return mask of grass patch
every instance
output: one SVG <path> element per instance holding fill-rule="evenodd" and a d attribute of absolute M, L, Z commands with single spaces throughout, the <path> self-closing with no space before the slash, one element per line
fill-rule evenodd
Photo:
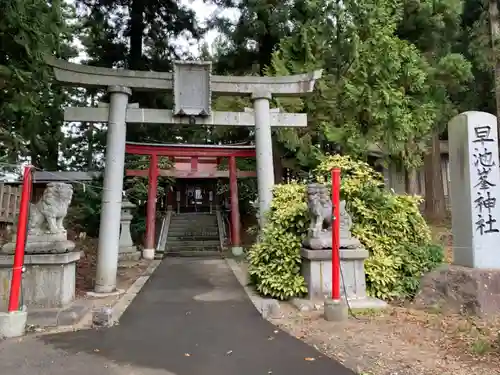
<path fill-rule="evenodd" d="M 371 317 L 375 317 L 384 315 L 384 309 L 364 308 L 352 308 L 351 311 L 352 311 L 354 315 L 358 316 Z"/>
<path fill-rule="evenodd" d="M 475 354 L 479 355 L 483 355 L 491 351 L 492 347 L 492 346 L 489 341 L 483 338 L 477 338 L 471 345 L 471 351 Z"/>

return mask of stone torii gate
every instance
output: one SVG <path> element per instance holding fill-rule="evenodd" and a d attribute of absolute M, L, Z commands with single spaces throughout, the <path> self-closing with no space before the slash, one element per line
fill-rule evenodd
<path fill-rule="evenodd" d="M 69 108 L 65 110 L 65 121 L 108 122 L 108 127 L 99 240 L 95 293 L 112 293 L 116 291 L 116 276 L 118 261 L 120 222 L 124 169 L 126 137 L 126 123 L 148 123 L 235 126 L 255 126 L 255 140 L 260 218 L 270 206 L 274 181 L 271 126 L 291 127 L 307 127 L 307 118 L 306 114 L 278 113 L 270 111 L 270 100 L 274 97 L 297 97 L 312 92 L 316 80 L 321 77 L 321 70 L 300 75 L 273 77 L 241 76 L 237 77 L 211 75 L 211 62 L 175 62 L 173 73 L 125 70 L 86 66 L 51 58 L 48 63 L 53 67 L 56 79 L 60 82 L 71 86 L 82 87 L 106 87 L 110 95 L 109 105 L 92 108 Z M 135 104 L 128 104 L 132 90 L 168 92 L 174 90 L 174 110 L 142 109 Z M 253 102 L 253 112 L 219 112 L 211 110 L 211 98 L 212 92 L 219 95 L 234 96 L 250 96 Z"/>

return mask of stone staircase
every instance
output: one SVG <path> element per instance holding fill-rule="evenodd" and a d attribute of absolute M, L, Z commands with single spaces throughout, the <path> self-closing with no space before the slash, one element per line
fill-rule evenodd
<path fill-rule="evenodd" d="M 172 213 L 168 229 L 167 239 L 165 247 L 165 255 L 170 256 L 220 256 L 221 252 L 219 235 L 219 231 L 216 214 L 204 213 Z"/>

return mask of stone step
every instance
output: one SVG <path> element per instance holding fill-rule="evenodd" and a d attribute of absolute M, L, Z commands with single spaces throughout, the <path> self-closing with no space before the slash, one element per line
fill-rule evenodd
<path fill-rule="evenodd" d="M 205 251 L 184 251 L 170 250 L 164 253 L 165 258 L 166 257 L 198 257 L 217 258 L 221 258 L 223 255 L 223 253 L 217 250 Z"/>
<path fill-rule="evenodd" d="M 173 236 L 173 235 L 167 237 L 167 241 L 170 242 L 176 242 L 197 241 L 214 241 L 219 240 L 219 236 L 203 235 L 177 235 Z"/>
<path fill-rule="evenodd" d="M 168 232 L 168 236 L 180 237 L 193 236 L 219 236 L 219 231 L 217 230 L 192 230 L 177 229 L 173 230 L 169 230 Z"/>
<path fill-rule="evenodd" d="M 207 221 L 213 220 L 211 221 L 217 220 L 216 216 L 214 215 L 190 215 L 186 216 L 173 216 L 172 215 L 171 220 L 179 221 L 192 220 L 200 221 L 209 220 Z"/>
<path fill-rule="evenodd" d="M 218 231 L 192 231 L 177 230 L 173 231 L 169 231 L 167 237 L 180 237 L 185 238 L 190 237 L 188 238 L 201 237 L 203 238 L 208 237 L 219 237 L 219 235 Z"/>
<path fill-rule="evenodd" d="M 189 230 L 195 232 L 205 232 L 208 230 L 212 231 L 216 231 L 220 228 L 219 227 L 215 225 L 195 225 L 192 224 L 188 225 L 171 225 L 167 228 L 170 230 L 181 230 L 181 229 L 186 231 Z"/>
<path fill-rule="evenodd" d="M 172 215 L 169 225 L 167 240 L 165 250 L 168 252 L 184 253 L 187 251 L 191 253 L 197 254 L 201 252 L 211 251 L 218 252 L 220 247 L 218 224 L 216 215 L 207 213 L 184 213 Z"/>
<path fill-rule="evenodd" d="M 185 246 L 194 246 L 198 245 L 203 246 L 207 245 L 210 246 L 217 246 L 221 245 L 219 239 L 213 238 L 191 239 L 193 238 L 173 239 L 168 238 L 166 244 L 168 246 L 178 246 L 176 245 Z"/>
<path fill-rule="evenodd" d="M 191 223 L 184 223 L 186 224 L 180 223 L 170 223 L 169 228 L 170 229 L 199 229 L 197 230 L 209 228 L 214 229 L 218 229 L 218 225 L 211 223 L 203 224 L 205 223 L 195 223 L 189 222 Z"/>
<path fill-rule="evenodd" d="M 203 212 L 192 212 L 176 213 L 174 212 L 172 216 L 173 217 L 194 217 L 192 216 L 201 217 L 215 217 L 216 215 L 215 213 Z"/>
<path fill-rule="evenodd" d="M 214 214 L 174 214 L 176 215 L 172 215 L 172 219 L 194 218 L 198 219 L 215 218 L 218 216 Z"/>
<path fill-rule="evenodd" d="M 198 220 L 194 219 L 192 220 L 172 220 L 171 219 L 170 224 L 183 225 L 195 224 L 206 225 L 217 225 L 217 221 L 213 220 Z"/>
<path fill-rule="evenodd" d="M 204 234 L 193 235 L 189 234 L 187 235 L 183 234 L 179 234 L 177 235 L 171 235 L 167 236 L 167 240 L 170 241 L 208 241 L 212 240 L 214 241 L 219 239 L 219 236 L 207 234 L 203 235 Z"/>
<path fill-rule="evenodd" d="M 209 220 L 216 221 L 217 219 L 216 215 L 212 215 L 208 214 L 207 215 L 199 214 L 189 214 L 187 215 L 172 215 L 171 218 L 172 221 L 177 221 L 193 220 L 200 221 Z"/>
<path fill-rule="evenodd" d="M 171 221 L 170 224 L 170 226 L 217 226 L 217 222 L 207 222 L 191 221 L 187 221 L 183 222 L 179 221 Z"/>
<path fill-rule="evenodd" d="M 166 245 L 165 252 L 175 252 L 180 253 L 187 252 L 198 253 L 202 253 L 208 251 L 220 251 L 220 247 L 210 246 L 203 247 L 197 246 L 186 246 L 182 247 L 174 246 L 170 246 Z"/>
<path fill-rule="evenodd" d="M 169 226 L 168 234 L 175 233 L 179 234 L 194 235 L 206 234 L 206 233 L 210 234 L 214 234 L 218 235 L 219 231 L 217 227 L 212 227 L 204 228 L 206 227 L 186 228 L 177 227 L 171 228 Z"/>
<path fill-rule="evenodd" d="M 211 237 L 199 238 L 199 237 L 192 239 L 194 238 L 185 237 L 187 238 L 176 238 L 174 239 L 168 238 L 166 242 L 166 245 L 172 244 L 193 243 L 214 242 L 212 243 L 218 246 L 220 244 L 220 240 L 217 238 Z"/>
<path fill-rule="evenodd" d="M 170 223 L 169 228 L 218 228 L 217 224 L 211 223 L 196 223 L 190 222 L 188 223 Z"/>
<path fill-rule="evenodd" d="M 196 218 L 192 218 L 193 219 L 172 219 L 171 218 L 170 223 L 205 223 L 203 224 L 209 223 L 216 224 L 218 220 L 214 219 L 210 218 L 211 219 L 203 219 L 201 220 Z"/>
<path fill-rule="evenodd" d="M 219 233 L 218 230 L 197 231 L 183 230 L 179 229 L 179 230 L 175 229 L 177 230 L 169 230 L 168 233 L 168 237 L 208 237 L 206 236 L 213 237 L 218 237 Z"/>
<path fill-rule="evenodd" d="M 220 241 L 218 240 L 212 240 L 196 241 L 190 240 L 178 241 L 180 240 L 172 241 L 168 239 L 167 240 L 167 247 L 173 247 L 171 248 L 177 247 L 181 249 L 185 247 L 203 247 L 203 248 L 212 246 L 213 247 L 219 247 L 220 245 Z"/>

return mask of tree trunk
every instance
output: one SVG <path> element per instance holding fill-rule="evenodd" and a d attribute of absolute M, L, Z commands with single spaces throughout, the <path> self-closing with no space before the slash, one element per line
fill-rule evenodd
<path fill-rule="evenodd" d="M 418 175 L 416 169 L 412 168 L 412 169 L 406 171 L 406 182 L 405 180 L 406 185 L 406 189 L 407 194 L 412 195 L 417 195 L 420 193 L 418 187 Z"/>
<path fill-rule="evenodd" d="M 43 168 L 47 170 L 58 170 L 59 152 L 59 144 L 61 140 L 61 136 L 60 123 L 58 122 L 53 124 L 49 128 L 49 132 L 50 136 L 47 139 L 48 144 L 49 142 L 47 153 L 46 151 L 45 157 L 42 158 Z"/>
<path fill-rule="evenodd" d="M 143 67 L 142 61 L 143 49 L 143 36 L 145 27 L 144 18 L 144 1 L 136 0 L 132 1 L 130 16 L 131 16 L 130 23 L 130 48 L 128 62 L 128 68 L 135 70 L 141 70 Z"/>
<path fill-rule="evenodd" d="M 30 150 L 30 164 L 34 167 L 40 169 L 42 169 L 41 164 L 39 158 L 39 153 L 33 150 Z"/>
<path fill-rule="evenodd" d="M 497 0 L 489 0 L 489 18 L 491 38 L 492 49 L 495 50 L 498 44 L 498 41 L 500 37 L 500 26 L 499 11 L 498 7 Z M 495 55 L 494 78 L 495 97 L 496 99 L 497 125 L 498 130 L 500 135 L 500 91 L 498 83 L 500 79 L 500 60 Z"/>
<path fill-rule="evenodd" d="M 257 11 L 257 20 L 263 24 L 266 28 L 266 32 L 259 38 L 258 43 L 258 56 L 259 72 L 261 76 L 264 76 L 266 68 L 270 65 L 272 58 L 272 54 L 276 46 L 280 41 L 280 40 L 270 33 L 271 28 L 268 10 Z"/>
<path fill-rule="evenodd" d="M 284 168 L 282 162 L 283 154 L 283 150 L 282 146 L 273 138 L 273 160 L 274 174 L 275 184 L 279 184 L 283 182 L 284 178 Z"/>
<path fill-rule="evenodd" d="M 93 123 L 85 123 L 87 127 L 88 125 L 87 136 L 88 145 L 87 156 L 87 168 L 88 172 L 93 170 L 93 166 L 94 142 L 94 127 Z"/>
<path fill-rule="evenodd" d="M 424 159 L 425 181 L 425 215 L 427 219 L 433 222 L 441 222 L 445 220 L 447 216 L 446 209 L 446 203 L 444 193 L 441 160 L 439 135 L 437 133 L 433 135 L 431 147 Z"/>

